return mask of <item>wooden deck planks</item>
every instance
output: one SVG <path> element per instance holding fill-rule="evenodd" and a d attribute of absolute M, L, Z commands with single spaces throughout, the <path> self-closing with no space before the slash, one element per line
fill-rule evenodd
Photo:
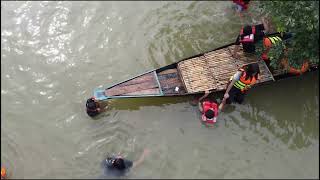
<path fill-rule="evenodd" d="M 109 89 L 105 89 L 105 95 L 108 96 L 131 95 L 141 95 L 148 94 L 152 93 L 159 94 L 159 88 L 156 80 L 154 76 L 154 72 L 151 72 L 146 74 L 128 81 L 117 85 Z"/>
<path fill-rule="evenodd" d="M 186 89 L 188 93 L 192 93 L 199 92 L 207 90 L 214 90 L 218 91 L 224 89 L 230 78 L 238 69 L 244 65 L 249 63 L 258 62 L 261 72 L 260 77 L 262 78 L 258 82 L 264 82 L 274 80 L 272 75 L 263 61 L 258 61 L 254 55 L 249 55 L 245 54 L 241 51 L 239 52 L 240 58 L 236 59 L 231 56 L 230 49 L 232 52 L 234 45 L 226 48 L 204 54 L 203 56 L 198 57 L 189 59 L 178 63 L 178 69 L 180 72 L 182 81 L 184 82 Z"/>
<path fill-rule="evenodd" d="M 162 92 L 167 95 L 168 94 L 185 94 L 186 92 L 186 91 L 178 73 L 177 69 L 169 69 L 158 73 L 157 75 L 159 80 L 160 85 L 162 89 Z M 177 87 L 179 88 L 179 91 L 175 91 L 176 86 Z"/>
<path fill-rule="evenodd" d="M 132 93 L 121 94 L 124 95 L 142 95 L 155 94 L 159 94 L 160 92 L 159 93 L 159 88 L 154 88 L 152 89 L 147 89 L 139 91 L 131 92 Z"/>

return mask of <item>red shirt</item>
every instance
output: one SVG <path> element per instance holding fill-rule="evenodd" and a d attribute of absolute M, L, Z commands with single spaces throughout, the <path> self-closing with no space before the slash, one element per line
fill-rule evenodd
<path fill-rule="evenodd" d="M 244 10 L 248 9 L 248 4 L 244 4 L 246 3 L 242 0 L 233 0 L 233 2 L 241 6 L 242 6 L 242 7 Z"/>
<path fill-rule="evenodd" d="M 204 101 L 202 104 L 203 109 L 202 120 L 207 123 L 212 124 L 214 124 L 216 122 L 216 118 L 218 115 L 218 105 L 216 103 L 207 101 Z M 214 111 L 214 118 L 210 119 L 209 119 L 205 116 L 205 112 L 206 112 L 210 109 Z"/>

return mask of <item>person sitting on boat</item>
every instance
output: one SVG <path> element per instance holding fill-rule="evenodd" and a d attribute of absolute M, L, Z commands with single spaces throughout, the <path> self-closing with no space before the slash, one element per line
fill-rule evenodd
<path fill-rule="evenodd" d="M 259 78 L 260 69 L 258 64 L 257 63 L 253 63 L 245 66 L 239 69 L 230 79 L 229 83 L 227 84 L 227 88 L 223 98 L 222 102 L 219 107 L 219 111 L 223 109 L 225 104 L 229 104 L 233 102 L 236 102 L 240 104 L 244 101 L 244 97 L 250 87 L 256 83 L 256 82 Z"/>
<path fill-rule="evenodd" d="M 241 29 L 241 31 L 236 40 L 235 45 L 234 52 L 233 50 L 232 56 L 236 58 L 239 58 L 239 55 L 236 53 L 238 52 L 240 47 L 239 46 L 241 42 L 243 49 L 243 51 L 246 53 L 254 53 L 255 51 L 255 43 L 263 39 L 264 35 L 265 31 L 264 33 L 265 28 L 263 24 L 258 24 L 260 25 L 251 26 L 247 25 Z"/>
<path fill-rule="evenodd" d="M 98 101 L 93 97 L 92 97 L 88 99 L 86 103 L 86 110 L 88 115 L 92 117 L 96 116 L 97 115 L 101 112 L 101 109 Z"/>
<path fill-rule="evenodd" d="M 218 107 L 217 103 L 212 101 L 213 100 L 207 100 L 201 101 L 208 96 L 210 92 L 207 90 L 204 95 L 199 100 L 199 104 L 198 102 L 200 112 L 202 113 L 201 117 L 202 121 L 203 122 L 207 124 L 205 125 L 212 126 L 217 122 L 218 112 Z"/>
<path fill-rule="evenodd" d="M 241 29 L 240 33 L 236 39 L 234 51 L 232 52 L 232 56 L 239 59 L 239 55 L 236 53 L 239 52 L 239 45 L 242 44 L 243 50 L 243 52 L 251 54 L 256 52 L 255 44 L 258 42 L 262 42 L 265 49 L 265 53 L 263 53 L 262 58 L 262 59 L 266 61 L 267 64 L 270 64 L 267 59 L 266 55 L 270 49 L 270 47 L 275 45 L 276 44 L 280 41 L 286 40 L 292 37 L 292 34 L 289 32 L 277 32 L 270 34 L 268 34 L 272 28 L 271 24 L 265 19 L 267 18 L 262 18 L 262 24 L 255 25 L 253 26 L 247 25 Z"/>
<path fill-rule="evenodd" d="M 120 155 L 120 153 L 117 155 L 108 156 L 103 162 L 104 171 L 105 175 L 118 176 L 122 176 L 126 174 L 130 169 L 130 168 L 134 168 L 136 167 L 143 162 L 145 157 L 149 154 L 150 150 L 145 148 L 142 154 L 138 160 L 133 162 L 132 161 L 127 159 Z"/>

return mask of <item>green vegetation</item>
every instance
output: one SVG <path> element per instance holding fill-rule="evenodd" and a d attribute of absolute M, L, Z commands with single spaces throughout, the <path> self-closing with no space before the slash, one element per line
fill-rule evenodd
<path fill-rule="evenodd" d="M 262 1 L 258 4 L 263 14 L 266 14 L 270 17 L 278 32 L 293 32 L 293 38 L 291 39 L 289 44 L 285 43 L 288 48 L 288 60 L 290 65 L 294 67 L 300 67 L 304 60 L 310 60 L 308 61 L 319 63 L 319 1 Z M 283 43 L 278 46 L 270 50 L 270 54 L 272 54 L 275 58 L 276 56 L 280 57 L 284 45 Z M 276 63 L 272 62 L 271 66 L 275 67 Z"/>

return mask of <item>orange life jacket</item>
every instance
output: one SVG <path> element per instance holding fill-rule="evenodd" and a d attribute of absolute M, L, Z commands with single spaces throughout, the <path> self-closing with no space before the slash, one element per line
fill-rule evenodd
<path fill-rule="evenodd" d="M 266 61 L 270 59 L 270 60 L 274 58 L 272 57 L 268 57 L 268 54 L 271 47 L 282 41 L 282 39 L 278 36 L 273 36 L 269 37 L 264 37 L 263 40 L 263 44 L 265 49 L 261 56 L 264 61 Z"/>
<path fill-rule="evenodd" d="M 256 82 L 256 78 L 254 76 L 251 78 L 246 79 L 246 74 L 245 70 L 241 68 L 241 69 L 238 70 L 242 71 L 242 74 L 239 80 L 234 83 L 234 87 L 235 87 L 241 90 L 241 92 L 244 92 L 251 87 L 251 85 L 255 84 Z"/>

